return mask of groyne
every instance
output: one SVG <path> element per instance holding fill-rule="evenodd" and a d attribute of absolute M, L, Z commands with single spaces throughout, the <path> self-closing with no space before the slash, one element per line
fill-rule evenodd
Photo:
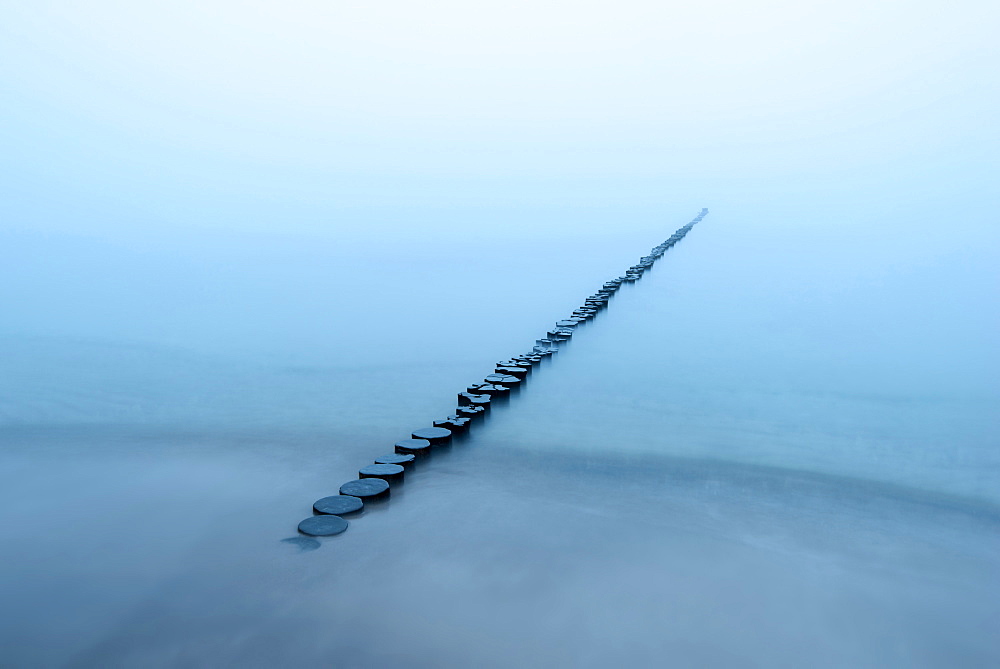
<path fill-rule="evenodd" d="M 614 294 L 623 284 L 638 281 L 647 270 L 707 215 L 708 210 L 703 208 L 697 216 L 655 247 L 621 275 L 606 282 L 566 318 L 559 320 L 526 352 L 497 362 L 492 373 L 458 393 L 455 412 L 434 422 L 430 426 L 413 430 L 409 438 L 396 442 L 391 453 L 381 455 L 359 469 L 358 478 L 344 483 L 339 489 L 339 494 L 317 500 L 313 505 L 314 515 L 299 522 L 298 531 L 307 536 L 333 536 L 348 530 L 349 522 L 345 517 L 363 511 L 365 503 L 386 498 L 393 487 L 404 480 L 407 469 L 438 447 L 444 446 L 456 435 L 471 430 L 495 402 L 499 401 L 526 381 L 544 358 L 558 352 L 560 345 L 572 337 L 577 326 L 592 319 L 607 307 Z"/>

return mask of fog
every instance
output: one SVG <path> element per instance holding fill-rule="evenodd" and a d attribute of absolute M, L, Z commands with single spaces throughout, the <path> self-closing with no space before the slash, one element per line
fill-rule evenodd
<path fill-rule="evenodd" d="M 1000 663 L 1000 413 L 998 298 L 996 6 L 983 2 L 791 3 L 757 3 L 232 3 L 35 2 L 0 10 L 0 527 L 0 664 L 25 667 L 324 666 L 353 667 L 691 666 L 974 667 Z M 434 455 L 336 537 L 314 540 L 294 531 L 311 507 L 400 439 L 454 411 L 454 395 L 517 353 L 704 208 L 711 212 L 640 281 L 626 287 L 469 436 Z"/>

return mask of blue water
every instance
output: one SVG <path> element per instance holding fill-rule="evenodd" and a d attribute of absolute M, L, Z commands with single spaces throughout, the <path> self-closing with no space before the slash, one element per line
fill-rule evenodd
<path fill-rule="evenodd" d="M 968 667 L 1000 664 L 1000 468 L 994 355 L 985 314 L 992 266 L 986 253 L 918 233 L 904 240 L 869 221 L 824 220 L 804 230 L 793 213 L 718 208 L 636 285 L 625 287 L 477 431 L 416 469 L 386 503 L 368 509 L 339 537 L 316 541 L 294 533 L 312 505 L 414 429 L 450 412 L 455 394 L 490 371 L 495 361 L 523 351 L 554 322 L 694 215 L 698 205 L 573 236 L 370 239 L 173 235 L 140 250 L 126 241 L 91 238 L 62 246 L 24 231 L 8 236 L 8 272 L 49 299 L 16 307 L 19 318 L 53 309 L 63 316 L 31 331 L 7 328 L 0 360 L 2 661 L 7 666 L 223 666 L 452 667 L 569 666 Z M 86 280 L 42 282 L 53 266 Z M 36 266 L 24 249 L 46 249 L 50 270 Z M 915 233 L 934 229 L 917 219 Z"/>

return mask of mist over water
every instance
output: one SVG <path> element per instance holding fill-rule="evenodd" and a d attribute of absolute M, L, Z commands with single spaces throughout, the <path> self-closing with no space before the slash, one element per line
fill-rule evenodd
<path fill-rule="evenodd" d="M 984 3 L 793 4 L 605 5 L 442 3 L 432 7 L 306 3 L 293 7 L 222 3 L 146 8 L 109 3 L 40 3 L 1 10 L 0 135 L 0 528 L 0 664 L 14 666 L 328 666 L 349 667 L 674 666 L 985 667 L 1000 663 L 1000 480 L 996 190 L 996 75 L 990 64 L 995 8 Z M 311 507 L 412 431 L 454 411 L 455 395 L 518 352 L 705 207 L 712 212 L 635 285 L 629 285 L 468 436 L 419 465 L 383 504 L 370 505 L 342 536 L 316 540 L 294 532 Z"/>

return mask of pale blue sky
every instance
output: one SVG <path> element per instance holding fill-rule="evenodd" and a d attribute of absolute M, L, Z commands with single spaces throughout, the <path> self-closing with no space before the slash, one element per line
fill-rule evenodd
<path fill-rule="evenodd" d="M 932 183 L 950 196 L 984 197 L 997 144 L 997 3 L 904 1 L 632 2 L 177 2 L 7 2 L 0 20 L 4 217 L 19 227 L 68 230 L 92 226 L 192 226 L 280 227 L 289 228 L 345 231 L 384 208 L 405 229 L 396 209 L 409 210 L 410 221 L 446 230 L 463 224 L 476 209 L 529 211 L 579 205 L 615 207 L 622 199 L 655 207 L 721 205 L 769 191 L 775 198 L 845 190 L 843 201 L 884 191 L 887 197 L 916 197 Z"/>

